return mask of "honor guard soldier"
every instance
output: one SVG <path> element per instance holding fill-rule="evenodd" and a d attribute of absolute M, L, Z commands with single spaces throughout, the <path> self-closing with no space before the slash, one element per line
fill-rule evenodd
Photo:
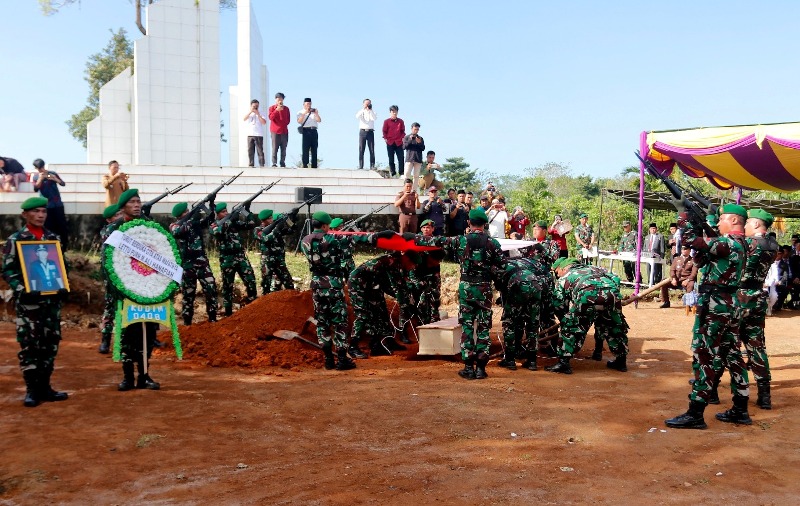
<path fill-rule="evenodd" d="M 240 231 L 253 229 L 256 225 L 255 216 L 247 209 L 242 209 L 245 214 L 243 220 L 239 211 L 229 215 L 226 203 L 222 202 L 215 205 L 216 219 L 211 225 L 211 232 L 218 242 L 220 267 L 222 274 L 222 299 L 225 316 L 231 316 L 233 305 L 233 289 L 235 277 L 238 273 L 246 289 L 246 298 L 242 301 L 242 306 L 254 300 L 257 296 L 255 275 L 251 265 L 245 254 L 240 235 Z"/>
<path fill-rule="evenodd" d="M 293 221 L 289 222 L 282 214 L 273 215 L 273 210 L 266 209 L 259 212 L 258 217 L 261 222 L 261 226 L 254 228 L 254 235 L 257 241 L 261 255 L 261 269 L 262 279 L 261 283 L 262 295 L 279 290 L 293 290 L 295 286 L 291 275 L 286 264 L 285 255 L 285 237 L 293 231 Z"/>

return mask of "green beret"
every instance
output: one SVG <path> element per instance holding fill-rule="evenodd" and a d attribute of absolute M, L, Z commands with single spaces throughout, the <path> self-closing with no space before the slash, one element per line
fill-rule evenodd
<path fill-rule="evenodd" d="M 219 213 L 227 208 L 227 203 L 223 202 L 220 202 L 216 204 L 215 208 L 215 212 Z"/>
<path fill-rule="evenodd" d="M 46 207 L 48 203 L 47 199 L 43 197 L 32 197 L 25 200 L 21 205 L 21 209 L 26 211 L 29 210 L 42 207 Z"/>
<path fill-rule="evenodd" d="M 588 218 L 588 214 L 586 213 L 582 213 L 579 215 L 579 219 L 582 218 Z"/>
<path fill-rule="evenodd" d="M 754 218 L 762 220 L 767 228 L 768 228 L 772 225 L 774 221 L 774 217 L 769 213 L 762 209 L 753 209 L 748 212 L 748 218 Z"/>
<path fill-rule="evenodd" d="M 732 214 L 737 215 L 747 220 L 747 212 L 744 207 L 733 203 L 729 203 L 722 206 L 719 212 L 720 216 L 724 214 Z"/>
<path fill-rule="evenodd" d="M 283 214 L 279 213 L 275 214 L 274 213 L 273 218 L 274 220 L 278 220 L 282 218 L 283 216 Z"/>
<path fill-rule="evenodd" d="M 539 220 L 535 222 L 534 221 L 534 226 L 545 229 L 549 228 L 548 227 L 548 225 L 547 221 L 543 220 Z"/>
<path fill-rule="evenodd" d="M 323 224 L 328 224 L 329 226 L 332 220 L 329 214 L 323 211 L 318 211 L 314 213 L 313 212 L 312 219 L 317 221 Z"/>
<path fill-rule="evenodd" d="M 561 266 L 559 267 L 566 267 L 570 265 L 578 263 L 578 260 L 574 258 L 565 258 Z"/>
<path fill-rule="evenodd" d="M 336 228 L 340 226 L 344 223 L 342 219 L 337 217 L 337 218 L 332 219 L 330 225 L 331 228 Z"/>
<path fill-rule="evenodd" d="M 470 210 L 469 215 L 469 221 L 476 225 L 480 225 L 484 224 L 488 222 L 488 218 L 485 212 L 482 208 L 479 207 L 474 209 Z"/>
<path fill-rule="evenodd" d="M 428 225 L 434 226 L 434 225 L 433 221 L 429 219 L 424 219 L 420 225 L 420 227 Z"/>
<path fill-rule="evenodd" d="M 706 217 L 706 221 L 710 226 L 714 227 L 718 226 L 718 219 L 716 215 L 707 215 Z"/>
<path fill-rule="evenodd" d="M 559 269 L 566 259 L 562 257 L 560 257 L 553 262 L 552 266 L 551 266 L 553 270 Z"/>
<path fill-rule="evenodd" d="M 102 215 L 104 219 L 109 219 L 119 212 L 119 208 L 116 204 L 112 204 L 104 209 Z"/>
<path fill-rule="evenodd" d="M 121 209 L 126 205 L 129 200 L 135 196 L 138 196 L 138 189 L 130 189 L 123 192 L 120 196 L 117 203 L 119 209 Z"/>
<path fill-rule="evenodd" d="M 181 216 L 188 208 L 188 203 L 184 202 L 181 202 L 173 206 L 172 212 L 172 216 L 177 218 Z"/>
<path fill-rule="evenodd" d="M 263 221 L 268 219 L 273 216 L 273 210 L 267 209 L 263 209 L 265 210 L 261 210 L 258 214 L 258 218 Z"/>

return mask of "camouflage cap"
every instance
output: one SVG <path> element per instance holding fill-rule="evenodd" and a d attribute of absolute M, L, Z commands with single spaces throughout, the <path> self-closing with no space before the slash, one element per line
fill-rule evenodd
<path fill-rule="evenodd" d="M 182 202 L 175 205 L 172 210 L 172 216 L 176 218 L 180 217 L 188 208 L 188 203 L 184 202 Z"/>
<path fill-rule="evenodd" d="M 748 218 L 754 218 L 762 220 L 768 229 L 774 222 L 774 218 L 771 214 L 766 211 L 762 209 L 753 209 L 748 212 Z"/>
<path fill-rule="evenodd" d="M 317 221 L 323 224 L 327 224 L 330 225 L 332 220 L 330 216 L 327 212 L 321 211 L 313 212 L 312 219 Z"/>
<path fill-rule="evenodd" d="M 109 219 L 119 212 L 119 208 L 116 203 L 106 207 L 103 212 L 102 215 L 104 219 Z"/>
<path fill-rule="evenodd" d="M 729 203 L 724 205 L 720 208 L 719 215 L 728 214 L 732 214 L 737 215 L 747 220 L 747 212 L 744 207 L 733 203 Z"/>
<path fill-rule="evenodd" d="M 263 221 L 268 219 L 273 216 L 273 210 L 267 209 L 262 209 L 258 214 L 258 218 Z"/>
<path fill-rule="evenodd" d="M 117 203 L 119 209 L 121 209 L 126 205 L 129 200 L 135 196 L 139 196 L 138 189 L 130 189 L 123 192 L 120 196 Z"/>
<path fill-rule="evenodd" d="M 622 222 L 622 226 L 631 226 L 631 222 L 629 220 L 625 220 Z"/>
<path fill-rule="evenodd" d="M 42 207 L 46 207 L 48 203 L 47 199 L 43 197 L 32 197 L 25 200 L 20 206 L 22 210 L 26 211 Z"/>

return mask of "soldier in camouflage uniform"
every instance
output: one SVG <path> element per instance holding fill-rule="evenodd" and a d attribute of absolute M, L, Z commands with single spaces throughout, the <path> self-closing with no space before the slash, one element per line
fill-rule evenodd
<path fill-rule="evenodd" d="M 749 210 L 745 230 L 748 252 L 740 287 L 735 300 L 741 321 L 739 333 L 740 342 L 744 344 L 748 358 L 748 368 L 754 376 L 758 389 L 756 405 L 763 409 L 771 409 L 770 374 L 768 356 L 766 349 L 764 331 L 766 314 L 768 305 L 767 294 L 763 289 L 764 281 L 780 247 L 773 237 L 767 235 L 768 228 L 774 223 L 772 215 L 761 209 Z"/>
<path fill-rule="evenodd" d="M 3 251 L 2 270 L 3 276 L 13 292 L 16 315 L 16 336 L 21 349 L 17 356 L 26 386 L 25 407 L 34 407 L 43 402 L 67 400 L 68 396 L 65 392 L 57 392 L 51 388 L 50 381 L 61 338 L 60 320 L 62 300 L 66 300 L 67 290 L 61 287 L 56 294 L 44 295 L 35 290 L 27 291 L 23 277 L 21 263 L 30 261 L 19 257 L 17 249 L 17 241 L 59 241 L 59 237 L 43 227 L 47 216 L 47 199 L 40 197 L 34 197 L 26 200 L 21 204 L 22 216 L 25 221 L 23 228 L 9 236 L 4 245 Z"/>
<path fill-rule="evenodd" d="M 553 295 L 555 309 L 560 321 L 560 335 L 559 360 L 555 365 L 544 368 L 548 371 L 566 374 L 571 374 L 570 360 L 581 348 L 590 327 L 594 324 L 596 336 L 607 341 L 609 348 L 617 358 L 607 363 L 607 367 L 623 372 L 627 371 L 626 361 L 628 350 L 627 330 L 628 326 L 622 311 L 622 297 L 619 290 L 619 278 L 598 267 L 587 265 L 580 265 L 577 260 L 570 258 L 560 260 L 552 265 L 559 277 Z"/>
<path fill-rule="evenodd" d="M 415 301 L 418 301 L 418 315 L 423 325 L 439 321 L 439 310 L 441 303 L 441 283 L 440 264 L 445 255 L 441 249 L 419 252 L 421 260 L 420 265 L 410 273 L 409 277 Z M 422 222 L 420 229 L 423 237 L 433 237 L 434 230 L 433 221 L 427 219 Z"/>
<path fill-rule="evenodd" d="M 212 223 L 210 229 L 212 235 L 216 238 L 219 250 L 220 267 L 222 275 L 222 299 L 225 316 L 231 316 L 233 305 L 233 290 L 235 277 L 237 272 L 245 286 L 247 295 L 241 304 L 243 306 L 252 301 L 257 297 L 256 281 L 254 272 L 244 250 L 241 240 L 240 231 L 253 229 L 257 224 L 255 215 L 251 213 L 248 208 L 235 212 L 229 216 L 226 203 L 222 202 L 215 205 L 217 220 Z M 242 219 L 241 212 L 245 214 Z"/>
<path fill-rule="evenodd" d="M 587 264 L 591 263 L 590 257 L 584 257 L 581 248 L 591 251 L 592 246 L 595 240 L 595 235 L 592 228 L 588 223 L 588 215 L 582 212 L 579 216 L 579 225 L 575 227 L 575 231 L 574 233 L 577 243 L 577 255 L 581 263 Z"/>
<path fill-rule="evenodd" d="M 370 347 L 371 355 L 390 355 L 392 350 L 398 349 L 393 337 L 394 333 L 384 294 L 388 287 L 394 287 L 397 299 L 411 298 L 410 288 L 407 282 L 407 273 L 416 267 L 410 253 L 395 252 L 391 254 L 386 254 L 364 262 L 351 273 L 348 282 L 348 287 L 354 314 L 354 319 L 348 352 L 352 358 L 367 358 L 357 345 L 363 333 L 370 336 Z"/>
<path fill-rule="evenodd" d="M 489 359 L 490 337 L 492 310 L 492 268 L 501 268 L 503 259 L 500 244 L 485 233 L 484 227 L 488 221 L 484 210 L 479 208 L 469 211 L 469 230 L 466 235 L 453 237 L 425 237 L 410 235 L 406 238 L 414 238 L 416 244 L 424 246 L 437 246 L 442 248 L 447 256 L 457 259 L 461 265 L 460 269 L 461 275 L 459 286 L 459 322 L 462 326 L 461 349 L 465 367 L 458 374 L 467 380 L 487 378 L 485 367 Z M 477 337 L 473 334 L 477 325 Z"/>
<path fill-rule="evenodd" d="M 537 371 L 537 360 L 539 316 L 542 295 L 548 283 L 549 273 L 542 275 L 542 270 L 547 271 L 550 267 L 543 267 L 541 257 L 535 256 L 525 258 L 505 259 L 501 268 L 495 271 L 496 284 L 500 292 L 503 308 L 502 321 L 504 348 L 504 357 L 497 365 L 512 370 L 517 370 L 515 359 L 519 355 L 518 350 L 525 352 L 526 361 L 524 365 L 529 370 Z M 533 247 L 541 252 L 544 248 L 540 243 Z M 527 340 L 523 348 L 523 335 Z"/>
<path fill-rule="evenodd" d="M 636 249 L 637 233 L 631 230 L 631 222 L 627 220 L 622 222 L 623 228 L 623 233 L 618 246 L 618 252 L 623 253 L 635 253 Z M 626 278 L 628 282 L 633 282 L 635 275 L 635 263 L 632 261 L 623 260 L 623 266 Z"/>
<path fill-rule="evenodd" d="M 354 259 L 354 248 L 352 244 L 345 244 L 343 247 L 343 255 L 342 272 L 345 279 L 348 279 L 350 275 L 356 267 Z M 339 231 L 345 222 L 340 218 L 333 218 L 331 222 L 330 229 L 334 231 Z"/>
<path fill-rule="evenodd" d="M 254 233 L 261 255 L 261 269 L 262 279 L 261 283 L 262 295 L 272 292 L 286 289 L 291 290 L 295 288 L 294 283 L 285 261 L 285 236 L 291 233 L 294 220 L 288 220 L 281 215 L 273 216 L 273 210 L 265 209 L 260 212 L 258 216 L 261 221 L 261 226 L 255 228 Z"/>
<path fill-rule="evenodd" d="M 693 366 L 695 377 L 689 397 L 690 403 L 686 413 L 664 421 L 671 428 L 707 428 L 703 414 L 708 403 L 713 402 L 714 385 L 724 366 L 730 370 L 734 407 L 727 411 L 716 415 L 717 419 L 726 422 L 752 424 L 747 409 L 749 397 L 748 376 L 738 343 L 739 320 L 733 299 L 739 287 L 747 253 L 747 246 L 744 235 L 744 224 L 748 215 L 742 206 L 727 204 L 721 208 L 718 226 L 721 236 L 706 240 L 698 227 L 687 225 L 684 212 L 678 224 L 683 227 L 683 243 L 696 251 L 694 261 L 700 268 L 702 282 L 699 287 L 698 308 L 693 330 Z"/>
<path fill-rule="evenodd" d="M 101 343 L 98 349 L 98 353 L 107 354 L 110 352 L 110 345 L 113 333 L 116 310 L 115 300 L 112 292 L 113 292 L 108 275 L 105 269 L 105 264 L 101 260 L 100 265 L 100 270 L 103 281 L 104 289 L 104 308 L 101 321 Z M 103 216 L 106 221 L 106 225 L 101 229 L 100 234 L 101 246 L 110 234 L 111 225 L 120 217 L 119 209 L 116 203 L 104 208 Z"/>
<path fill-rule="evenodd" d="M 189 217 L 188 203 L 177 203 L 173 208 L 172 214 L 177 220 L 171 224 L 169 228 L 176 240 L 183 263 L 184 274 L 181 283 L 181 289 L 183 297 L 182 308 L 182 317 L 185 325 L 192 325 L 197 286 L 199 281 L 205 295 L 206 308 L 209 322 L 215 322 L 217 318 L 218 303 L 216 283 L 206 253 L 203 232 L 214 220 L 214 214 L 209 210 L 204 216 L 195 214 Z M 213 207 L 213 200 L 208 204 Z"/>
<path fill-rule="evenodd" d="M 347 370 L 354 368 L 355 364 L 347 355 L 348 348 L 347 339 L 348 318 L 344 292 L 344 279 L 342 275 L 342 246 L 358 242 L 375 242 L 379 237 L 395 235 L 391 230 L 365 236 L 348 235 L 338 236 L 328 233 L 332 217 L 323 211 L 317 211 L 312 216 L 312 232 L 301 240 L 301 248 L 309 263 L 311 275 L 311 286 L 315 317 L 317 321 L 317 335 L 325 356 L 325 369 Z M 338 359 L 337 364 L 333 352 L 334 343 L 337 349 Z M 333 328 L 333 338 L 331 338 L 331 328 Z"/>
<path fill-rule="evenodd" d="M 149 374 L 144 372 L 144 354 L 149 361 L 156 343 L 156 335 L 159 327 L 158 323 L 145 323 L 146 339 L 146 350 L 143 349 L 142 325 L 138 324 L 131 325 L 123 329 L 120 340 L 121 358 L 123 373 L 123 381 L 118 384 L 118 391 L 128 391 L 134 389 L 145 389 L 156 390 L 160 389 L 160 384 L 152 379 Z M 138 189 L 129 189 L 121 194 L 117 204 L 122 216 L 116 221 L 108 226 L 107 232 L 109 236 L 123 224 L 136 219 L 152 221 L 149 217 L 142 214 L 142 203 L 138 193 Z M 112 291 L 115 306 L 125 296 L 112 287 Z M 134 382 L 134 362 L 138 369 L 138 378 Z M 113 246 L 105 246 L 106 249 Z"/>

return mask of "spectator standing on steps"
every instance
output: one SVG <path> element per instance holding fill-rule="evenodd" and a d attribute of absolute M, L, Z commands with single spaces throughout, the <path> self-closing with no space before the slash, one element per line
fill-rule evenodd
<path fill-rule="evenodd" d="M 420 124 L 412 122 L 411 133 L 405 136 L 403 140 L 403 148 L 405 151 L 405 179 L 412 179 L 413 185 L 413 189 L 416 191 L 418 184 L 419 176 L 422 163 L 422 153 L 425 149 L 424 139 L 418 135 Z"/>
<path fill-rule="evenodd" d="M 383 138 L 387 145 L 387 149 L 390 173 L 392 177 L 402 174 L 401 169 L 403 166 L 403 140 L 405 136 L 405 128 L 403 120 L 398 117 L 398 106 L 392 105 L 389 110 L 391 116 L 384 121 L 382 129 Z M 395 156 L 397 160 L 397 167 L 395 164 Z"/>
<path fill-rule="evenodd" d="M 376 119 L 376 115 L 372 108 L 372 104 L 370 99 L 365 99 L 361 110 L 356 113 L 356 117 L 359 121 L 359 170 L 364 169 L 364 153 L 368 147 L 370 154 L 370 170 L 375 168 L 374 128 L 374 123 Z"/>
<path fill-rule="evenodd" d="M 270 131 L 272 148 L 271 153 L 271 159 L 272 167 L 276 167 L 278 163 L 277 153 L 279 148 L 281 153 L 280 158 L 280 167 L 286 167 L 285 161 L 288 142 L 288 127 L 291 117 L 289 108 L 284 105 L 284 101 L 285 95 L 279 91 L 275 96 L 275 103 L 268 109 L 268 115 L 270 122 Z"/>
<path fill-rule="evenodd" d="M 410 179 L 406 179 L 403 190 L 397 193 L 394 204 L 399 210 L 399 234 L 406 232 L 417 233 L 417 219 L 416 211 L 422 207 L 417 192 L 412 189 L 413 183 Z"/>
<path fill-rule="evenodd" d="M 311 98 L 305 98 L 302 111 L 297 116 L 297 123 L 301 126 L 302 140 L 302 154 L 301 158 L 303 167 L 317 168 L 318 136 L 318 124 L 322 121 L 316 108 L 313 108 Z M 309 153 L 310 155 L 310 166 L 309 163 Z"/>
<path fill-rule="evenodd" d="M 40 192 L 40 195 L 48 200 L 47 207 L 47 217 L 45 223 L 45 228 L 58 235 L 61 241 L 63 250 L 66 251 L 68 247 L 68 227 L 64 207 L 58 186 L 65 186 L 65 182 L 53 171 L 49 171 L 45 169 L 45 162 L 41 159 L 37 159 L 32 163 L 38 172 L 33 175 L 34 190 Z"/>
<path fill-rule="evenodd" d="M 256 99 L 251 100 L 250 109 L 243 119 L 245 123 L 245 131 L 247 135 L 248 149 L 249 166 L 254 168 L 254 157 L 256 150 L 258 154 L 259 166 L 262 167 L 265 165 L 265 157 L 263 149 L 264 126 L 267 120 L 259 111 L 259 101 Z"/>
<path fill-rule="evenodd" d="M 103 176 L 102 180 L 102 184 L 106 192 L 106 196 L 105 203 L 106 207 L 116 203 L 123 192 L 129 189 L 128 178 L 130 177 L 125 173 L 120 171 L 119 163 L 115 160 L 113 160 L 108 163 L 109 173 Z"/>

